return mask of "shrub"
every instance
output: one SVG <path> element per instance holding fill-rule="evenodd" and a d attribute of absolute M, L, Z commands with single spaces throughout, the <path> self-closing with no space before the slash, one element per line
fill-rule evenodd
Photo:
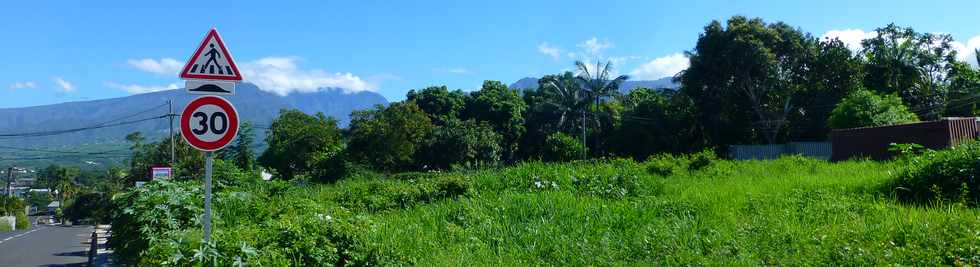
<path fill-rule="evenodd" d="M 0 195 L 0 215 L 13 215 L 18 212 L 23 212 L 26 205 L 24 201 L 19 198 L 12 196 Z"/>
<path fill-rule="evenodd" d="M 502 136 L 494 131 L 492 127 L 485 122 L 449 120 L 444 125 L 437 127 L 427 139 L 425 147 L 416 156 L 421 165 L 425 166 L 429 169 L 448 169 L 455 166 L 470 167 L 489 165 L 500 160 L 502 151 L 501 144 Z"/>
<path fill-rule="evenodd" d="M 67 204 L 64 211 L 66 218 L 74 222 L 87 221 L 98 223 L 107 223 L 109 220 L 109 212 L 111 201 L 106 194 L 98 192 L 91 192 L 79 195 Z"/>
<path fill-rule="evenodd" d="M 563 133 L 559 132 L 550 135 L 546 138 L 543 150 L 542 160 L 549 161 L 567 161 L 581 158 L 586 151 L 586 149 L 583 143 L 575 138 Z"/>
<path fill-rule="evenodd" d="M 11 229 L 10 225 L 5 222 L 1 222 L 3 223 L 0 223 L 0 233 L 4 232 L 8 232 L 14 230 L 12 229 Z"/>
<path fill-rule="evenodd" d="M 250 171 L 244 171 L 238 167 L 231 161 L 226 161 L 218 159 L 215 159 L 213 163 L 213 186 L 217 189 L 228 187 L 240 187 L 252 185 L 261 180 L 258 173 Z"/>
<path fill-rule="evenodd" d="M 880 95 L 868 90 L 858 90 L 845 97 L 832 111 L 828 120 L 828 126 L 834 129 L 890 125 L 918 121 L 918 117 L 913 113 L 902 103 L 902 99 L 896 95 Z"/>
<path fill-rule="evenodd" d="M 406 180 L 379 180 L 375 179 L 358 181 L 352 181 L 348 184 L 343 185 L 343 190 L 336 201 L 344 207 L 356 210 L 361 210 L 373 212 L 388 210 L 398 208 L 408 208 L 420 204 L 429 203 L 444 199 L 454 199 L 469 192 L 470 184 L 464 177 L 455 175 L 439 175 L 432 178 L 425 178 L 425 173 L 418 176 L 402 174 L 398 178 Z"/>
<path fill-rule="evenodd" d="M 368 165 L 375 169 L 385 171 L 393 171 L 417 169 L 416 163 L 413 157 L 423 145 L 425 139 L 433 130 L 434 126 L 428 116 L 413 102 L 397 102 L 387 106 L 377 106 L 373 109 L 352 112 L 349 130 L 349 139 L 347 150 L 350 160 Z"/>
<path fill-rule="evenodd" d="M 268 147 L 257 160 L 261 165 L 276 172 L 280 178 L 290 180 L 299 175 L 310 171 L 309 159 L 320 152 L 337 150 L 341 143 L 341 135 L 336 119 L 327 117 L 321 113 L 314 115 L 309 115 L 297 110 L 281 110 L 279 116 L 273 121 L 265 139 Z"/>
<path fill-rule="evenodd" d="M 977 160 L 980 156 L 980 143 L 973 142 L 938 151 L 925 151 L 920 155 L 907 157 L 900 159 L 900 163 L 906 166 L 890 186 L 889 190 L 893 190 L 897 197 L 903 200 L 922 202 L 952 200 L 977 204 L 980 199 L 980 182 L 976 179 L 980 178 L 980 164 Z"/>
<path fill-rule="evenodd" d="M 713 164 L 717 159 L 715 153 L 709 149 L 696 153 L 676 156 L 669 154 L 660 154 L 653 156 L 646 161 L 647 171 L 653 174 L 663 176 L 668 176 L 680 174 L 684 172 L 692 172 L 701 170 Z"/>
<path fill-rule="evenodd" d="M 28 229 L 31 227 L 31 223 L 28 218 L 24 210 L 15 213 L 15 220 L 16 228 L 19 230 L 23 230 Z"/>
<path fill-rule="evenodd" d="M 187 182 L 154 181 L 124 194 L 113 200 L 113 205 L 118 208 L 114 209 L 111 218 L 111 223 L 113 227 L 113 234 L 108 241 L 118 259 L 123 263 L 134 265 L 149 265 L 143 259 L 147 250 L 151 244 L 158 242 L 160 238 L 173 236 L 174 232 L 184 229 L 201 227 L 199 217 L 203 212 L 202 191 L 199 183 Z"/>

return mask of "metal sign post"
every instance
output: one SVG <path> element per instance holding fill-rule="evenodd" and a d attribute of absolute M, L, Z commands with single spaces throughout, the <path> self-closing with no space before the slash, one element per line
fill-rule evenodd
<path fill-rule="evenodd" d="M 211 216 L 212 176 L 213 152 L 208 151 L 210 152 L 206 152 L 205 177 L 205 183 L 204 187 L 205 191 L 205 197 L 203 222 L 204 228 L 204 242 L 207 243 L 210 241 L 211 227 Z"/>
<path fill-rule="evenodd" d="M 222 149 L 236 137 L 238 130 L 238 115 L 233 105 L 225 99 L 214 95 L 234 95 L 237 82 L 242 80 L 241 74 L 216 29 L 212 28 L 187 62 L 180 74 L 181 79 L 187 80 L 186 89 L 188 93 L 206 95 L 197 98 L 188 103 L 180 117 L 181 136 L 193 147 L 206 153 L 205 175 L 204 180 L 205 198 L 203 220 L 204 233 L 203 240 L 209 244 L 211 232 L 212 167 L 214 155 L 213 151 Z"/>

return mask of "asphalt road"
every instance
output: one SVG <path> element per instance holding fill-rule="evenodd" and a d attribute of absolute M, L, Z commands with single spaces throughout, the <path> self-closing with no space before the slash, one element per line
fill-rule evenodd
<path fill-rule="evenodd" d="M 28 230 L 23 230 L 4 233 L 0 233 L 0 266 L 7 267 L 32 266 L 85 266 L 87 262 L 88 241 L 93 230 L 93 226 L 52 226 L 40 225 Z"/>

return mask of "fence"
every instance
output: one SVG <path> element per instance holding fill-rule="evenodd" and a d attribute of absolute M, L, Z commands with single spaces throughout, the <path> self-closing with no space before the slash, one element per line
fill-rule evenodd
<path fill-rule="evenodd" d="M 784 144 L 760 145 L 733 145 L 729 146 L 729 157 L 736 160 L 769 159 L 776 159 L 784 155 L 799 155 L 821 159 L 829 160 L 832 154 L 832 146 L 830 142 L 791 142 Z"/>
<path fill-rule="evenodd" d="M 940 120 L 907 124 L 877 127 L 872 127 L 832 130 L 831 135 L 834 149 L 832 159 L 836 161 L 854 158 L 869 158 L 877 160 L 889 159 L 892 155 L 888 150 L 891 143 L 915 143 L 931 149 L 941 149 L 977 138 L 977 120 L 973 117 L 965 118 L 944 118 Z"/>

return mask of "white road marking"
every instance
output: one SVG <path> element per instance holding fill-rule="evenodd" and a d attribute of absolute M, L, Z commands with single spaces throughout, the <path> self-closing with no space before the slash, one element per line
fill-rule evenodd
<path fill-rule="evenodd" d="M 19 238 L 23 236 L 34 232 L 40 229 L 41 228 L 36 228 L 31 230 L 14 236 L 5 238 L 6 239 L 0 240 L 0 244 L 1 244 L 14 238 Z"/>

